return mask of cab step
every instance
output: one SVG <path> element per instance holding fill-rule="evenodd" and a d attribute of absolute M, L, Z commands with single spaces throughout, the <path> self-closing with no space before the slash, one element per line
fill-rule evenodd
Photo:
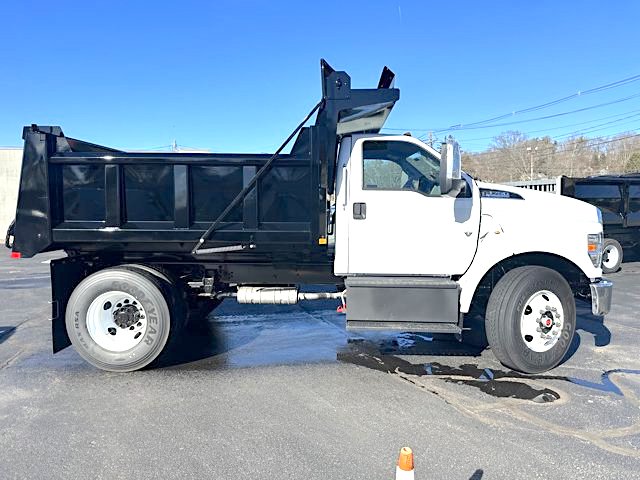
<path fill-rule="evenodd" d="M 347 320 L 346 324 L 347 330 L 384 330 L 423 333 L 436 333 L 459 334 L 463 331 L 458 324 L 438 323 L 412 322 L 408 322 L 394 321 L 390 322 L 380 321 L 369 321 Z"/>
<path fill-rule="evenodd" d="M 438 333 L 460 333 L 462 326 L 460 322 L 459 305 L 460 285 L 448 277 L 406 276 L 362 276 L 346 278 L 347 318 L 347 329 L 366 329 L 395 330 Z"/>

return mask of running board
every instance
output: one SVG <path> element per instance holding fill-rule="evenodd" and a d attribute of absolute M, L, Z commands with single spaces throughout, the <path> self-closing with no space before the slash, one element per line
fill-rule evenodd
<path fill-rule="evenodd" d="M 349 320 L 346 323 L 347 330 L 388 330 L 408 332 L 425 333 L 459 334 L 463 331 L 457 324 L 443 323 L 406 322 L 398 321 L 371 321 Z"/>
<path fill-rule="evenodd" d="M 460 288 L 458 283 L 446 277 L 367 276 L 369 277 L 349 277 L 345 279 L 347 304 L 347 328 L 360 328 L 425 332 L 460 333 L 461 329 L 459 309 L 459 300 Z"/>

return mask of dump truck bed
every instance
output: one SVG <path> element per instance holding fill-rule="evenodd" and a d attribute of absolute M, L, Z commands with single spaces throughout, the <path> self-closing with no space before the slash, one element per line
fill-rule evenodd
<path fill-rule="evenodd" d="M 16 247 L 25 255 L 58 248 L 86 251 L 123 249 L 129 251 L 189 252 L 197 241 L 268 160 L 271 155 L 178 153 L 128 153 L 104 149 L 64 137 L 58 128 L 33 126 L 25 129 L 25 148 L 16 233 Z M 309 150 L 290 155 L 283 155 L 257 183 L 256 187 L 227 215 L 208 245 L 259 245 L 270 248 L 317 245 L 320 237 L 326 237 L 326 195 L 319 186 L 319 157 Z M 21 222 L 21 216 L 31 217 L 32 221 Z"/>
<path fill-rule="evenodd" d="M 341 136 L 357 132 L 378 132 L 399 97 L 399 90 L 392 88 L 393 74 L 385 66 L 377 89 L 352 89 L 349 76 L 321 61 L 323 98 L 275 154 L 161 153 L 130 153 L 67 137 L 60 127 L 31 125 L 22 131 L 25 144 L 15 225 L 13 251 L 29 257 L 44 251 L 61 249 L 79 254 L 97 252 L 125 253 L 129 255 L 224 255 L 249 249 L 252 255 L 268 254 L 311 259 L 327 256 L 331 224 L 329 203 L 334 185 L 337 147 Z M 289 154 L 282 154 L 284 146 L 295 138 Z M 303 126 L 316 111 L 315 125 Z"/>

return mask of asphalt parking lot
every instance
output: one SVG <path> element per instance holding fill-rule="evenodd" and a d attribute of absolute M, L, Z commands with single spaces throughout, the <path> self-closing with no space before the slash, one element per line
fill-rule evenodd
<path fill-rule="evenodd" d="M 411 446 L 415 451 L 416 479 L 449 479 L 540 478 L 549 479 L 640 479 L 640 321 L 638 317 L 640 263 L 624 263 L 622 271 L 608 277 L 615 282 L 614 307 L 604 323 L 591 315 L 587 304 L 579 304 L 578 334 L 567 362 L 545 375 L 525 376 L 504 369 L 489 351 L 426 335 L 396 334 L 363 335 L 344 331 L 344 317 L 335 311 L 335 302 L 305 303 L 291 307 L 241 306 L 227 300 L 209 318 L 205 328 L 186 334 L 181 345 L 156 368 L 128 374 L 107 373 L 92 368 L 70 348 L 53 356 L 50 345 L 48 259 L 44 254 L 33 259 L 11 260 L 3 253 L 0 260 L 0 479 L 48 478 L 197 478 L 393 479 L 397 453 L 402 446 Z"/>

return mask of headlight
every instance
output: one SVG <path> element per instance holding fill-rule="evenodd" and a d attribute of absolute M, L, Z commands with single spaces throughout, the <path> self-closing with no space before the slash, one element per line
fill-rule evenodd
<path fill-rule="evenodd" d="M 602 232 L 597 234 L 588 234 L 588 253 L 595 268 L 600 268 L 602 260 L 603 246 L 603 236 Z"/>

